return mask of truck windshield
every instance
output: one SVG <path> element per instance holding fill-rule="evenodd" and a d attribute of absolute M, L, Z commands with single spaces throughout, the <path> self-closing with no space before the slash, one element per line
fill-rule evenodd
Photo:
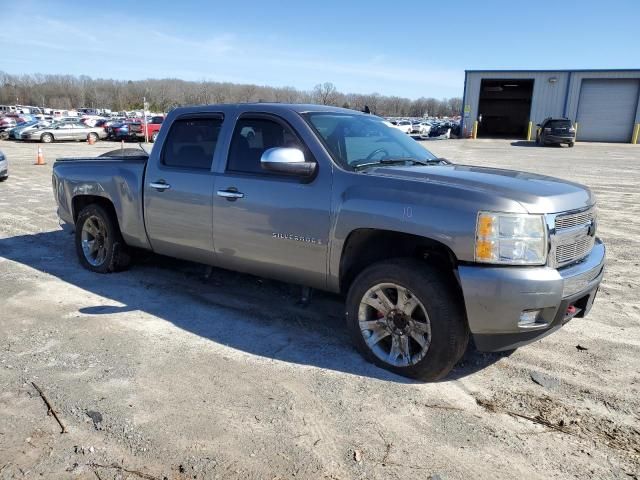
<path fill-rule="evenodd" d="M 436 157 L 402 131 L 392 126 L 379 117 L 367 115 L 326 112 L 314 112 L 302 114 L 319 135 L 335 160 L 346 169 L 353 170 L 359 166 L 398 163 L 429 163 L 436 160 Z"/>

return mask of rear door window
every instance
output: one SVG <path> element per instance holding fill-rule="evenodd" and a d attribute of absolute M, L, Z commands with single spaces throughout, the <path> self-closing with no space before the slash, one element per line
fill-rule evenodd
<path fill-rule="evenodd" d="M 165 141 L 162 157 L 162 164 L 168 167 L 207 170 L 211 169 L 214 154 L 223 120 L 221 116 L 216 117 L 179 119 L 173 123 Z"/>

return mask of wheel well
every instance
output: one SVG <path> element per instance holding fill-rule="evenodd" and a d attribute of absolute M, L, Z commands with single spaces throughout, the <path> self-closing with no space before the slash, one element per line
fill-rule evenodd
<path fill-rule="evenodd" d="M 347 292 L 351 284 L 360 272 L 373 263 L 391 258 L 410 257 L 423 260 L 427 263 L 435 266 L 452 280 L 459 290 L 459 285 L 455 272 L 457 265 L 457 259 L 451 250 L 445 245 L 437 241 L 425 237 L 393 231 L 370 229 L 359 229 L 350 233 L 344 245 L 340 263 L 340 288 L 343 293 Z"/>
<path fill-rule="evenodd" d="M 100 196 L 90 195 L 80 195 L 74 197 L 72 202 L 73 218 L 75 223 L 80 212 L 87 206 L 93 204 L 99 205 L 112 215 L 112 217 L 118 225 L 117 215 L 114 206 L 110 200 Z"/>

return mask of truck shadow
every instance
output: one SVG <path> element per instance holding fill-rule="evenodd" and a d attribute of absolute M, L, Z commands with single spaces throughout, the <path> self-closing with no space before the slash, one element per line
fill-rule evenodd
<path fill-rule="evenodd" d="M 107 275 L 96 274 L 83 269 L 77 260 L 71 236 L 60 230 L 0 239 L 0 256 L 58 278 L 67 283 L 102 297 L 100 303 L 80 308 L 79 312 L 86 316 L 113 315 L 133 311 L 141 311 L 167 321 L 184 330 L 223 345 L 252 354 L 280 361 L 312 366 L 399 383 L 415 383 L 413 381 L 378 368 L 362 359 L 352 346 L 344 322 L 344 304 L 341 296 L 315 291 L 310 306 L 298 305 L 299 289 L 288 284 L 215 268 L 206 280 L 204 266 L 144 252 L 138 255 L 130 271 Z M 495 363 L 505 355 L 478 353 L 470 347 L 464 358 L 444 381 L 462 378 Z"/>

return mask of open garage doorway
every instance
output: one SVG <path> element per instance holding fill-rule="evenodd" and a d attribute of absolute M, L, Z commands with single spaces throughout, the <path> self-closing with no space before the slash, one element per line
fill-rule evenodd
<path fill-rule="evenodd" d="M 478 112 L 478 137 L 519 138 L 526 138 L 530 116 L 534 79 L 482 79 Z"/>

